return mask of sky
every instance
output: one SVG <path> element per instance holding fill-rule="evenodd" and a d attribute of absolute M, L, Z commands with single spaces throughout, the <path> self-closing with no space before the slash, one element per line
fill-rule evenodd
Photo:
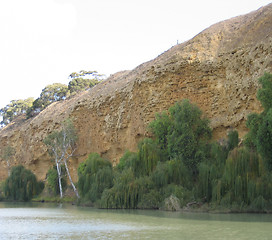
<path fill-rule="evenodd" d="M 82 0 L 0 0 L 0 71 L 1 75 L 0 96 L 0 108 L 4 107 L 12 100 L 25 99 L 29 97 L 38 98 L 43 88 L 50 84 L 57 83 L 69 84 L 69 74 L 82 70 L 95 70 L 99 73 L 108 76 L 119 71 L 133 69 L 139 65 L 156 57 L 176 44 L 190 39 L 206 28 L 218 22 L 229 18 L 248 13 L 272 2 L 271 0 L 169 0 Z"/>

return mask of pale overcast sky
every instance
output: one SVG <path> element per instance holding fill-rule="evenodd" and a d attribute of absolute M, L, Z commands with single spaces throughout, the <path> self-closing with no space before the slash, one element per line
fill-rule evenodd
<path fill-rule="evenodd" d="M 68 84 L 68 77 L 70 73 L 82 70 L 96 70 L 100 73 L 109 75 L 119 71 L 132 69 L 144 62 L 151 60 L 170 48 L 178 42 L 180 43 L 189 39 L 211 25 L 220 21 L 255 10 L 270 3 L 271 0 L 171 0 L 164 1 L 160 0 L 9 0 L 0 0 L 0 68 L 1 76 L 0 99 L 0 109 L 8 104 L 11 100 L 24 99 L 31 97 L 37 98 L 42 90 L 46 85 L 58 82 Z"/>

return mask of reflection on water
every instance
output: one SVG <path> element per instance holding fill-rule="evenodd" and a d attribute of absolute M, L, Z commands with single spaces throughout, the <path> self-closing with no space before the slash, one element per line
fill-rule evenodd
<path fill-rule="evenodd" d="M 69 205 L 43 204 L 22 204 L 0 203 L 0 239 L 170 239 L 188 239 L 192 240 L 197 239 L 240 239 L 272 239 L 272 216 L 263 214 L 215 214 L 177 213 L 157 211 L 117 210 L 102 210 L 80 207 Z"/>

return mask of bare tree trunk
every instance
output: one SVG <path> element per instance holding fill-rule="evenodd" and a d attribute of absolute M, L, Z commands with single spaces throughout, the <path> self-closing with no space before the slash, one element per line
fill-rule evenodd
<path fill-rule="evenodd" d="M 68 168 L 67 161 L 68 160 L 64 160 L 64 162 L 67 174 L 68 174 L 69 180 L 77 197 L 79 200 L 80 197 L 76 188 L 73 182 Z"/>
<path fill-rule="evenodd" d="M 8 177 L 9 177 L 11 173 L 9 160 L 7 160 L 7 164 L 8 172 Z"/>
<path fill-rule="evenodd" d="M 58 176 L 59 187 L 60 193 L 60 198 L 63 198 L 62 184 L 61 181 L 61 166 L 60 166 L 58 161 L 56 159 L 56 164 Z"/>

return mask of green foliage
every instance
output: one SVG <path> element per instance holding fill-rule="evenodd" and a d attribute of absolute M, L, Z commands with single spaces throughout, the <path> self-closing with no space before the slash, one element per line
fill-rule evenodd
<path fill-rule="evenodd" d="M 137 160 L 137 153 L 132 152 L 128 151 L 125 151 L 124 155 L 120 158 L 119 162 L 116 167 L 117 170 L 119 171 L 123 171 L 123 170 L 128 168 L 132 168 L 134 164 Z"/>
<path fill-rule="evenodd" d="M 231 130 L 228 134 L 228 150 L 230 151 L 234 149 L 234 148 L 238 146 L 239 141 L 238 132 L 235 130 Z"/>
<path fill-rule="evenodd" d="M 114 178 L 114 184 L 111 189 L 107 189 L 103 192 L 101 200 L 101 206 L 104 208 L 144 208 L 143 201 L 154 188 L 154 186 L 149 176 L 147 176 L 136 178 L 135 177 L 132 170 L 129 168 L 121 172 L 117 172 Z M 148 202 L 145 202 L 145 207 L 150 208 L 158 208 L 158 206 L 150 205 L 147 206 Z M 149 203 L 154 203 L 154 200 Z"/>
<path fill-rule="evenodd" d="M 78 183 L 78 188 L 81 196 L 86 200 L 93 202 L 93 203 L 100 199 L 102 194 L 104 190 L 112 187 L 113 183 L 113 173 L 112 166 L 110 162 L 100 157 L 97 153 L 89 154 L 89 158 L 79 165 L 78 170 L 78 174 L 79 178 Z"/>
<path fill-rule="evenodd" d="M 47 145 L 49 153 L 52 157 L 55 162 L 56 167 L 57 169 L 59 185 L 60 192 L 60 196 L 62 199 L 62 186 L 61 182 L 62 172 L 61 165 L 64 165 L 65 167 L 66 172 L 70 182 L 78 198 L 79 198 L 79 196 L 76 188 L 72 180 L 69 170 L 68 165 L 68 161 L 73 155 L 76 148 L 77 135 L 73 123 L 71 119 L 67 119 L 60 125 L 62 125 L 61 129 L 59 131 L 55 131 L 50 134 L 44 139 L 44 143 Z"/>
<path fill-rule="evenodd" d="M 156 141 L 158 145 L 166 156 L 167 158 L 168 141 L 167 136 L 168 138 L 169 127 L 171 127 L 171 123 L 172 125 L 170 118 L 165 111 L 164 113 L 156 114 L 155 119 L 155 120 L 150 123 L 149 127 L 152 131 L 156 138 Z"/>
<path fill-rule="evenodd" d="M 52 193 L 56 196 L 60 194 L 59 186 L 58 175 L 57 170 L 55 165 L 54 167 L 49 169 L 46 176 L 47 176 L 47 181 L 48 187 Z M 62 164 L 61 169 L 62 167 L 61 174 L 62 172 L 61 181 L 62 187 L 64 191 L 67 187 L 67 183 L 65 171 L 65 168 Z"/>
<path fill-rule="evenodd" d="M 249 132 L 246 137 L 246 143 L 249 148 L 256 150 L 261 155 L 264 160 L 266 168 L 270 171 L 272 171 L 272 112 L 272 102 L 271 98 L 272 94 L 272 74 L 266 73 L 259 79 L 260 84 L 263 87 L 259 89 L 257 93 L 257 97 L 260 101 L 264 109 L 264 111 L 260 114 L 252 114 L 248 116 L 247 125 Z"/>
<path fill-rule="evenodd" d="M 78 72 L 74 72 L 68 77 L 71 79 L 68 85 L 68 88 L 71 95 L 73 95 L 81 91 L 87 90 L 87 89 L 92 87 L 99 83 L 103 78 L 103 75 L 99 74 L 95 71 L 86 71 L 82 70 Z"/>
<path fill-rule="evenodd" d="M 188 100 L 184 100 L 181 102 L 177 103 L 169 109 L 170 114 L 173 119 L 173 124 L 168 135 L 168 148 L 170 157 L 174 157 L 181 158 L 185 165 L 195 171 L 197 167 L 197 165 L 200 161 L 203 153 L 201 149 L 203 142 L 208 140 L 211 136 L 211 130 L 208 125 L 208 120 L 201 118 L 202 113 L 198 107 L 192 104 Z"/>
<path fill-rule="evenodd" d="M 138 153 L 137 157 L 133 163 L 132 167 L 135 175 L 136 177 L 150 175 L 150 174 L 155 168 L 157 164 L 160 160 L 161 155 L 156 143 L 151 139 L 147 138 L 146 138 L 140 142 L 138 146 Z"/>
<path fill-rule="evenodd" d="M 201 111 L 187 100 L 177 103 L 166 112 L 156 115 L 155 119 L 149 126 L 155 139 L 144 139 L 139 143 L 137 153 L 126 151 L 113 171 L 113 179 L 111 187 L 104 187 L 100 195 L 95 195 L 95 190 L 91 194 L 97 198 L 91 200 L 97 201 L 100 207 L 107 208 L 123 208 L 164 209 L 177 210 L 191 202 L 211 203 L 238 210 L 245 209 L 252 211 L 264 211 L 272 208 L 272 151 L 272 110 L 268 107 L 263 113 L 249 115 L 247 125 L 250 129 L 245 141 L 245 146 L 238 147 L 239 139 L 237 130 L 233 130 L 228 133 L 227 138 L 216 142 L 209 142 L 211 135 L 211 131 L 208 120 L 202 117 Z M 259 94 L 265 103 L 269 106 L 267 92 Z M 96 181 L 90 174 L 86 190 Z M 81 165 L 79 169 L 79 175 L 85 171 L 86 165 Z M 105 176 L 98 181 L 104 181 Z"/>
<path fill-rule="evenodd" d="M 202 162 L 198 165 L 198 179 L 197 190 L 196 188 L 198 198 L 205 202 L 213 201 L 220 201 L 217 199 L 221 199 L 221 179 L 224 171 L 226 160 L 228 155 L 229 149 L 228 145 L 221 145 L 215 142 L 209 145 L 209 150 L 207 150 L 209 154 L 206 160 Z"/>
<path fill-rule="evenodd" d="M 266 73 L 261 77 L 259 79 L 259 83 L 261 84 L 262 88 L 259 89 L 257 93 L 257 98 L 261 103 L 263 107 L 265 112 L 269 110 L 272 106 L 272 97 L 271 99 L 272 93 L 272 74 L 268 73 Z"/>
<path fill-rule="evenodd" d="M 270 108 L 267 112 L 263 118 L 262 122 L 259 126 L 259 130 L 258 128 L 256 143 L 257 141 L 257 149 L 258 151 L 265 161 L 266 166 L 269 171 L 272 171 L 272 108 Z"/>
<path fill-rule="evenodd" d="M 260 124 L 262 123 L 262 116 L 258 114 L 254 113 L 253 113 L 249 115 L 248 116 L 247 120 L 246 125 L 249 130 L 249 131 L 246 136 L 245 141 L 246 146 L 247 146 L 252 149 L 256 149 L 257 147 L 257 136 Z"/>
<path fill-rule="evenodd" d="M 177 159 L 171 159 L 171 160 L 164 162 L 159 162 L 154 170 L 151 175 L 153 181 L 155 185 L 158 189 L 164 187 L 168 184 L 174 184 L 181 185 L 188 188 L 191 188 L 192 184 L 191 180 L 192 178 L 190 172 L 187 167 L 183 164 L 183 162 Z"/>
<path fill-rule="evenodd" d="M 40 97 L 33 102 L 33 106 L 27 111 L 28 117 L 30 117 L 40 112 L 52 103 L 55 102 L 63 100 L 67 98 L 69 94 L 68 86 L 64 84 L 58 83 L 53 83 L 55 84 L 48 85 L 43 89 L 40 95 Z"/>
<path fill-rule="evenodd" d="M 35 175 L 29 170 L 25 169 L 24 167 L 20 165 L 12 168 L 11 175 L 7 178 L 5 182 L 4 189 L 5 197 L 10 200 L 21 201 L 28 201 L 32 199 L 33 197 L 37 195 L 42 191 L 44 186 L 42 182 L 38 182 Z"/>
<path fill-rule="evenodd" d="M 8 124 L 19 116 L 23 114 L 26 114 L 28 110 L 32 107 L 34 99 L 32 98 L 28 98 L 24 100 L 20 99 L 21 100 L 12 100 L 8 105 L 1 109 L 0 110 L 0 115 L 2 118 L 2 120 L 0 124 L 3 126 Z"/>
<path fill-rule="evenodd" d="M 45 137 L 44 142 L 49 148 L 49 152 L 54 158 L 57 157 L 57 160 L 63 161 L 61 160 L 67 156 L 64 155 L 68 154 L 68 150 L 72 151 L 76 143 L 77 139 L 77 135 L 76 130 L 71 119 L 66 119 L 62 124 L 62 128 L 58 131 L 54 131 L 50 134 Z"/>
<path fill-rule="evenodd" d="M 186 98 L 184 101 L 178 102 L 173 106 L 169 108 L 169 116 L 165 113 L 157 114 L 155 120 L 149 125 L 160 147 L 163 151 L 163 153 L 167 152 L 168 159 L 175 158 L 181 159 L 185 166 L 191 170 L 192 172 L 196 173 L 197 169 L 197 164 L 205 158 L 205 153 L 203 152 L 203 148 L 207 140 L 209 140 L 211 136 L 211 130 L 209 126 L 209 122 L 206 118 L 202 118 L 202 113 L 200 109 L 195 105 L 189 102 Z"/>
<path fill-rule="evenodd" d="M 67 85 L 59 83 L 53 83 L 55 84 L 48 85 L 43 89 L 40 95 L 39 99 L 39 103 L 42 109 L 43 109 L 52 103 L 55 102 L 62 100 L 63 100 L 67 97 L 68 89 Z"/>
<path fill-rule="evenodd" d="M 170 179 L 169 178 L 169 165 L 170 164 L 166 163 L 159 162 L 156 167 L 156 168 L 152 173 L 151 178 L 156 188 L 161 188 L 165 186 L 169 183 Z"/>
<path fill-rule="evenodd" d="M 231 203 L 237 202 L 249 204 L 257 197 L 256 184 L 259 180 L 262 173 L 262 164 L 261 160 L 256 153 L 245 148 L 238 149 L 234 149 L 229 156 L 226 162 L 224 173 L 219 184 L 221 189 L 220 193 L 217 193 L 217 200 L 224 199 L 224 203 L 233 204 Z"/>
<path fill-rule="evenodd" d="M 161 194 L 157 190 L 153 189 L 147 193 L 142 196 L 141 200 L 138 204 L 137 207 L 141 209 L 159 209 L 159 208 L 161 205 L 162 199 L 163 201 Z"/>

